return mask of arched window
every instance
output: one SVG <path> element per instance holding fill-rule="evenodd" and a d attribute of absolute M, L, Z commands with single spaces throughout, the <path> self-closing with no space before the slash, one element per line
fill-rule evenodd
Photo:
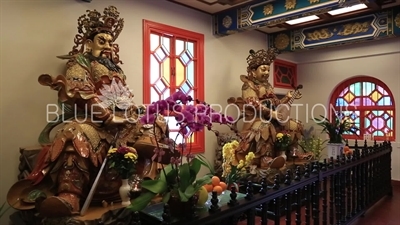
<path fill-rule="evenodd" d="M 366 76 L 358 76 L 346 80 L 337 86 L 331 96 L 330 103 L 330 107 L 333 107 L 336 112 L 348 117 L 352 119 L 357 127 L 359 128 L 358 137 L 355 135 L 345 134 L 344 137 L 348 139 L 364 139 L 364 135 L 371 135 L 371 139 L 379 141 L 387 140 L 394 141 L 395 139 L 395 104 L 393 96 L 387 85 L 378 79 Z"/>

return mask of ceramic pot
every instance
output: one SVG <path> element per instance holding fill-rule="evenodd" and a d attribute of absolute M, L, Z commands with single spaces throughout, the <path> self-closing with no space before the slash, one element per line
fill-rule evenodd
<path fill-rule="evenodd" d="M 337 156 L 341 156 L 343 154 L 343 150 L 345 145 L 344 143 L 327 143 L 326 145 L 328 154 L 328 158 L 334 157 L 333 158 L 333 159 L 337 159 Z"/>
<path fill-rule="evenodd" d="M 128 179 L 122 179 L 122 184 L 119 189 L 119 192 L 121 199 L 122 202 L 120 203 L 124 206 L 129 206 L 131 204 L 130 199 L 130 194 L 131 188 L 129 184 Z"/>
<path fill-rule="evenodd" d="M 227 190 L 231 191 L 231 188 L 234 187 L 235 187 L 236 192 L 239 192 L 239 185 L 235 182 L 234 182 L 230 184 L 229 185 L 227 189 Z"/>
<path fill-rule="evenodd" d="M 168 202 L 168 203 L 170 210 L 171 216 L 176 218 L 183 217 L 189 217 L 194 214 L 195 209 L 198 199 L 198 195 L 196 194 L 190 198 L 187 202 L 182 202 L 180 199 L 179 195 L 173 194 L 171 194 L 171 196 Z"/>
<path fill-rule="evenodd" d="M 282 156 L 286 161 L 287 159 L 286 150 L 281 150 L 281 155 L 279 156 Z"/>

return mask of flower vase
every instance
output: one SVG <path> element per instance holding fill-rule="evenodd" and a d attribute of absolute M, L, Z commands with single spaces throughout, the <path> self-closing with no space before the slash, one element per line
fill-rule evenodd
<path fill-rule="evenodd" d="M 233 186 L 234 188 L 235 186 L 235 191 L 238 192 L 239 192 L 239 185 L 235 182 L 233 182 L 229 184 L 227 190 L 231 191 Z"/>
<path fill-rule="evenodd" d="M 128 179 L 122 179 L 122 184 L 119 189 L 119 192 L 121 199 L 122 202 L 121 203 L 122 206 L 129 206 L 131 204 L 130 197 L 130 192 L 131 188 L 129 184 Z"/>
<path fill-rule="evenodd" d="M 337 159 L 337 157 L 342 155 L 343 154 L 343 150 L 345 145 L 344 143 L 327 143 L 326 146 L 327 146 L 328 158 L 334 157 L 333 158 L 333 159 Z"/>
<path fill-rule="evenodd" d="M 281 149 L 281 155 L 280 156 L 284 158 L 286 160 L 287 160 L 286 149 Z"/>

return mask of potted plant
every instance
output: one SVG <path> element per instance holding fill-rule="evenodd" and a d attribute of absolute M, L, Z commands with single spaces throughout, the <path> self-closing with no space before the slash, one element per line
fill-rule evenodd
<path fill-rule="evenodd" d="M 134 211 L 139 211 L 145 208 L 151 201 L 157 195 L 162 197 L 162 202 L 170 204 L 170 211 L 173 216 L 184 215 L 189 213 L 184 210 L 190 210 L 195 203 L 196 199 L 196 193 L 206 184 L 210 184 L 214 171 L 213 167 L 205 157 L 201 154 L 193 155 L 191 152 L 191 145 L 186 143 L 176 144 L 177 135 L 174 141 L 169 143 L 170 151 L 179 151 L 179 156 L 172 156 L 170 160 L 170 164 L 161 168 L 160 176 L 153 180 L 145 180 L 141 182 L 142 191 L 141 195 L 133 200 L 129 208 Z M 192 100 L 192 98 L 180 91 L 178 91 L 166 99 L 155 102 L 148 106 L 146 114 L 141 119 L 141 123 L 148 124 L 154 124 L 160 115 L 167 116 L 174 116 L 180 127 L 179 134 L 183 135 L 184 140 L 190 139 L 193 133 L 201 131 L 205 128 L 212 131 L 213 123 L 225 124 L 231 127 L 233 119 L 215 111 L 208 104 L 198 101 L 194 104 L 189 104 Z M 166 150 L 157 147 L 154 152 L 153 160 L 160 161 Z M 202 166 L 208 169 L 208 173 L 205 176 L 198 178 L 198 174 Z"/>
<path fill-rule="evenodd" d="M 327 144 L 328 156 L 330 159 L 331 157 L 335 158 L 343 153 L 344 144 L 343 134 L 347 132 L 348 133 L 354 134 L 358 136 L 357 131 L 360 130 L 356 127 L 354 122 L 352 122 L 351 118 L 347 117 L 342 114 L 334 113 L 334 117 L 331 122 L 327 117 L 320 115 L 321 119 L 314 118 L 317 124 L 323 127 L 322 133 L 327 133 L 329 137 L 329 140 Z"/>
<path fill-rule="evenodd" d="M 275 149 L 281 152 L 281 157 L 282 155 L 285 159 L 286 161 L 287 157 L 286 152 L 287 152 L 290 145 L 292 141 L 291 139 L 291 135 L 286 131 L 283 131 L 276 134 L 276 140 L 274 144 Z"/>
<path fill-rule="evenodd" d="M 135 172 L 138 155 L 135 148 L 130 147 L 121 146 L 119 147 L 110 149 L 107 154 L 109 166 L 109 168 L 114 169 L 118 173 L 122 180 L 121 188 L 119 188 L 119 192 L 122 202 L 121 204 L 125 206 L 130 205 L 130 198 L 129 194 L 131 189 L 128 178 L 129 179 Z"/>
<path fill-rule="evenodd" d="M 322 140 L 320 137 L 316 136 L 314 132 L 313 133 L 314 128 L 312 125 L 308 130 L 304 130 L 303 133 L 303 138 L 299 141 L 299 145 L 305 153 L 302 155 L 298 155 L 299 158 L 301 158 L 309 160 L 320 160 L 322 155 L 321 153 L 325 147 L 325 145 L 328 140 Z"/>
<path fill-rule="evenodd" d="M 235 140 L 234 141 L 227 143 L 223 146 L 222 152 L 223 160 L 222 167 L 223 171 L 222 175 L 225 179 L 228 189 L 233 185 L 235 185 L 237 191 L 239 188 L 237 184 L 237 181 L 242 178 L 246 175 L 251 164 L 251 163 L 255 156 L 253 152 L 249 152 L 245 157 L 245 160 L 241 160 L 237 161 L 235 153 L 239 146 L 239 142 Z"/>

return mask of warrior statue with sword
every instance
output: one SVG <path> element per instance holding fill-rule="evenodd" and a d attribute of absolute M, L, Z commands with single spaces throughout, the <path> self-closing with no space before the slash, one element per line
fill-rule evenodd
<path fill-rule="evenodd" d="M 119 65 L 118 46 L 115 42 L 123 28 L 124 20 L 120 17 L 116 7 L 110 5 L 101 13 L 95 10 L 87 10 L 87 14 L 78 17 L 78 33 L 74 38 L 75 45 L 68 55 L 58 57 L 68 60 L 65 73 L 55 77 L 45 74 L 39 76 L 39 83 L 57 91 L 59 103 L 63 113 L 45 127 L 40 136 L 39 141 L 43 147 L 38 156 L 36 164 L 28 178 L 32 186 L 37 186 L 46 181 L 50 181 L 54 196 L 47 196 L 35 205 L 40 214 L 45 217 L 58 217 L 79 214 L 83 203 L 88 196 L 89 192 L 93 195 L 93 201 L 117 201 L 120 184 L 120 179 L 103 165 L 110 147 L 123 146 L 132 146 L 137 150 L 139 157 L 136 172 L 144 177 L 154 178 L 159 169 L 157 163 L 150 161 L 153 154 L 155 139 L 163 143 L 167 129 L 167 123 L 163 118 L 159 118 L 156 123 L 156 127 L 140 124 L 139 119 L 140 115 L 145 113 L 145 107 L 135 105 L 133 101 L 133 95 L 126 85 L 126 77 Z M 59 127 L 53 139 L 49 139 L 51 130 L 55 127 Z M 98 184 L 93 194 L 91 189 L 93 183 Z"/>

